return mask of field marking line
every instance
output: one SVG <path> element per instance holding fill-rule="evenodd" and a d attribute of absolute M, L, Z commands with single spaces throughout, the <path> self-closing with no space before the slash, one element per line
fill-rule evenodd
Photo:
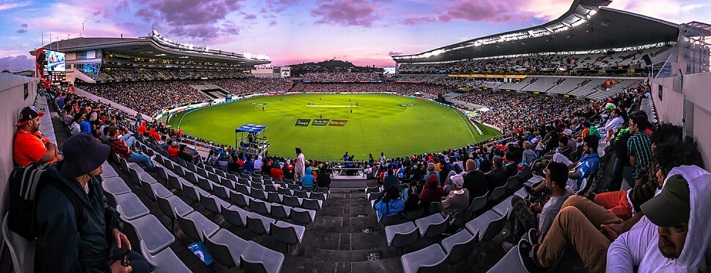
<path fill-rule="evenodd" d="M 469 125 L 469 121 L 464 119 L 462 116 L 463 115 L 460 111 L 455 108 L 450 107 L 450 110 L 455 112 L 460 119 L 464 122 L 465 126 L 470 134 L 470 135 L 472 139 L 472 143 L 476 143 L 476 140 L 473 134 L 473 133 L 468 125 Z"/>
<path fill-rule="evenodd" d="M 319 108 L 355 108 L 359 106 L 340 105 L 306 105 L 306 107 Z"/>

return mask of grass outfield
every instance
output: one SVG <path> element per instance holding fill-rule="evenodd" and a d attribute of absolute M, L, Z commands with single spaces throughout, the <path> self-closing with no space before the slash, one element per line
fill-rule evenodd
<path fill-rule="evenodd" d="M 459 111 L 425 100 L 393 95 L 378 94 L 358 95 L 333 95 L 305 94 L 301 95 L 264 96 L 182 113 L 171 118 L 169 124 L 174 127 L 180 126 L 186 133 L 218 143 L 235 146 L 235 128 L 248 123 L 265 125 L 269 127 L 264 133 L 271 143 L 270 154 L 277 156 L 294 157 L 294 147 L 300 147 L 308 159 L 339 160 L 346 151 L 354 155 L 356 160 L 365 160 L 371 152 L 376 160 L 382 150 L 388 158 L 430 152 L 436 152 L 451 148 L 458 148 L 500 135 L 495 129 L 479 125 L 484 135 L 480 135 Z M 345 126 L 295 126 L 297 119 L 319 119 L 321 114 L 323 119 L 338 120 L 347 120 Z"/>

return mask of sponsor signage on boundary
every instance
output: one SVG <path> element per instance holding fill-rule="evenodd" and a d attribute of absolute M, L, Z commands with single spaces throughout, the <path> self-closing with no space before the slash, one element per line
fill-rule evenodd
<path fill-rule="evenodd" d="M 295 126 L 309 126 L 309 124 L 311 120 L 309 119 L 297 119 Z"/>
<path fill-rule="evenodd" d="M 346 124 L 348 120 L 331 120 L 331 123 L 330 121 L 329 126 L 345 126 L 345 124 Z"/>
<path fill-rule="evenodd" d="M 329 120 L 330 119 L 314 119 L 312 123 L 310 124 L 313 126 L 326 126 L 328 124 Z"/>

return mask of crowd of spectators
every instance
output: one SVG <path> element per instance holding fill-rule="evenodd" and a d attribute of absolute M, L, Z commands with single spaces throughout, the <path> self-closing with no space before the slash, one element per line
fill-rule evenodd
<path fill-rule="evenodd" d="M 604 52 L 588 54 L 564 55 L 544 55 L 524 57 L 513 57 L 507 58 L 495 57 L 483 59 L 458 61 L 454 62 L 434 64 L 410 64 L 404 63 L 400 65 L 398 70 L 400 74 L 439 74 L 462 73 L 505 73 L 509 74 L 524 73 L 537 73 L 548 74 L 579 69 L 598 68 L 603 69 L 621 66 L 639 68 L 645 63 L 643 59 L 644 55 L 654 56 L 667 50 L 671 47 L 663 47 L 643 50 L 633 50 L 621 52 Z"/>
<path fill-rule="evenodd" d="M 219 70 L 213 69 L 162 69 L 154 68 L 150 69 L 142 68 L 104 68 L 98 76 L 96 80 L 102 82 L 142 81 L 165 80 L 206 79 L 239 78 L 245 78 L 249 76 L 240 71 L 231 69 L 223 69 Z"/>
<path fill-rule="evenodd" d="M 351 92 L 357 93 L 380 92 L 392 92 L 404 95 L 413 95 L 416 93 L 424 93 L 433 95 L 444 94 L 450 90 L 443 86 L 432 85 L 428 84 L 398 83 L 387 82 L 385 83 L 300 83 L 294 86 L 291 91 L 294 92 L 315 92 L 328 93 Z"/>
<path fill-rule="evenodd" d="M 269 92 L 277 92 L 275 91 L 283 92 L 288 91 L 291 87 L 292 82 L 288 79 L 278 78 L 261 78 L 252 77 L 244 79 L 223 79 L 207 81 L 203 84 L 213 84 L 223 88 L 224 90 L 232 93 L 235 95 L 246 95 Z"/>
<path fill-rule="evenodd" d="M 153 81 L 151 82 L 128 82 L 97 84 L 77 84 L 78 87 L 98 96 L 105 98 L 137 111 L 137 112 L 148 115 L 152 115 L 163 109 L 191 102 L 200 102 L 210 100 L 205 94 L 191 87 L 192 82 L 186 81 Z"/>
<path fill-rule="evenodd" d="M 374 73 L 376 72 L 367 73 L 341 72 L 324 72 L 320 73 L 306 73 L 303 77 L 303 81 L 306 82 L 326 83 L 333 82 L 376 82 L 381 81 L 381 73 Z"/>

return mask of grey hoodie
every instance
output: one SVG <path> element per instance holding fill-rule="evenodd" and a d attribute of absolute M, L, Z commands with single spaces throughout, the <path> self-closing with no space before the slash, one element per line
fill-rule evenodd
<path fill-rule="evenodd" d="M 681 166 L 672 169 L 666 178 L 679 174 L 682 175 L 688 183 L 690 191 L 690 205 L 691 209 L 687 235 L 683 249 L 678 259 L 670 259 L 663 256 L 659 250 L 658 243 L 659 237 L 656 225 L 644 217 L 627 232 L 622 234 L 610 245 L 607 255 L 607 272 L 634 272 L 634 266 L 638 266 L 637 272 L 707 272 L 711 269 L 707 260 L 709 256 L 709 247 L 711 243 L 711 210 L 705 207 L 711 198 L 711 173 L 696 166 Z"/>

